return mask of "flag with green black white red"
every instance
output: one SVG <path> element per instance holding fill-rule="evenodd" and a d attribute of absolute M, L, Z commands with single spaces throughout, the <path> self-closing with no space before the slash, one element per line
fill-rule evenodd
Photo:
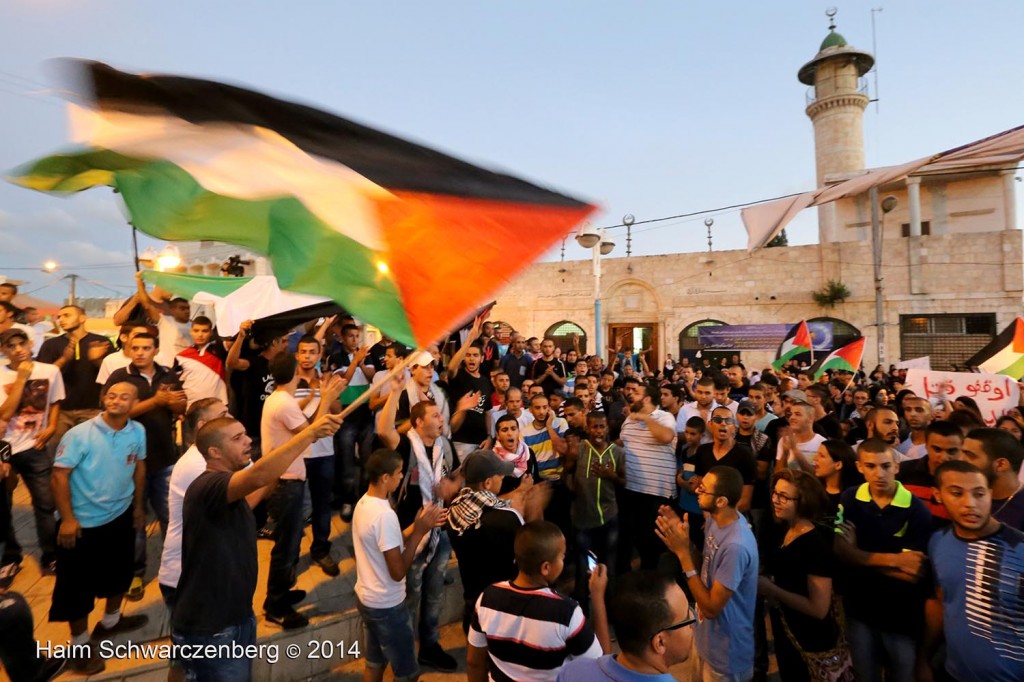
<path fill-rule="evenodd" d="M 776 360 L 772 362 L 772 366 L 776 371 L 780 370 L 786 363 L 802 354 L 812 352 L 812 339 L 805 320 L 792 327 L 783 340 L 778 351 Z"/>
<path fill-rule="evenodd" d="M 992 341 L 972 357 L 965 362 L 968 367 L 978 366 L 982 372 L 1009 376 L 1016 380 L 1020 380 L 1024 375 L 1024 319 L 1018 317 Z"/>
<path fill-rule="evenodd" d="M 865 338 L 861 337 L 833 351 L 817 363 L 813 371 L 815 380 L 819 379 L 826 371 L 842 371 L 856 373 L 859 369 L 862 359 L 865 346 Z"/>
<path fill-rule="evenodd" d="M 72 108 L 72 138 L 85 148 L 44 158 L 16 171 L 13 182 L 46 192 L 73 192 L 108 184 L 121 194 L 135 227 L 157 238 L 169 240 L 212 240 L 237 245 L 267 256 L 282 290 L 328 297 L 398 341 L 422 347 L 442 336 L 595 210 L 592 205 L 505 174 L 484 169 L 423 146 L 314 108 L 222 83 L 178 76 L 129 74 L 96 62 L 74 62 L 82 102 Z"/>

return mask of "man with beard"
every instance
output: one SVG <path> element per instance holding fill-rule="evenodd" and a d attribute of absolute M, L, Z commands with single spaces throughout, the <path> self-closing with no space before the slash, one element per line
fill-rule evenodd
<path fill-rule="evenodd" d="M 981 682 L 1024 679 L 1024 651 L 1019 634 L 1024 628 L 1024 612 L 1019 607 L 1019 587 L 1024 581 L 1024 534 L 1001 523 L 991 513 L 993 502 L 987 479 L 983 472 L 968 462 L 948 460 L 935 471 L 938 495 L 949 514 L 952 526 L 933 535 L 928 546 L 936 590 L 926 605 L 926 630 L 917 665 L 918 680 L 933 680 L 929 658 L 942 633 L 946 642 L 945 671 L 953 679 L 963 682 Z M 984 618 L 975 617 L 979 610 Z"/>
<path fill-rule="evenodd" d="M 567 372 L 563 361 L 555 356 L 555 341 L 550 338 L 545 338 L 541 343 L 541 357 L 534 362 L 530 370 L 530 378 L 534 380 L 535 384 L 543 386 L 545 395 L 549 396 L 562 391 L 566 383 Z"/>
<path fill-rule="evenodd" d="M 932 409 L 931 404 L 928 400 L 915 396 L 908 396 L 904 401 L 904 414 L 911 431 L 907 439 L 897 446 L 900 462 L 924 458 L 927 453 L 926 440 L 926 431 L 932 420 Z"/>
<path fill-rule="evenodd" d="M 623 541 L 617 557 L 617 573 L 621 575 L 629 571 L 634 547 L 639 551 L 642 569 L 652 569 L 656 567 L 662 545 L 654 533 L 654 522 L 662 505 L 672 505 L 677 493 L 675 484 L 676 462 L 675 450 L 676 424 L 671 415 L 657 407 L 660 399 L 659 388 L 644 385 L 637 378 L 627 379 L 623 391 L 629 405 L 629 412 L 621 430 L 621 441 L 625 450 L 626 482 L 619 505 Z"/>
<path fill-rule="evenodd" d="M 1015 529 L 1024 531 L 1024 495 L 1019 494 L 1022 485 L 1018 478 L 1018 473 L 1024 460 L 1024 446 L 1011 434 L 1000 429 L 990 428 L 978 428 L 969 432 L 963 443 L 963 459 L 973 464 L 986 474 L 992 491 L 992 515 L 998 520 Z"/>
<path fill-rule="evenodd" d="M 96 382 L 100 364 L 105 356 L 114 350 L 108 338 L 85 331 L 86 314 L 79 306 L 69 305 L 61 307 L 57 319 L 64 334 L 47 340 L 43 343 L 37 356 L 39 362 L 52 364 L 60 369 L 65 388 L 66 397 L 61 404 L 61 411 L 52 443 L 54 447 L 70 428 L 99 415 L 100 387 Z"/>
<path fill-rule="evenodd" d="M 925 551 L 932 528 L 931 514 L 925 504 L 896 480 L 898 466 L 892 444 L 877 438 L 869 438 L 857 448 L 857 468 L 867 481 L 862 486 L 849 488 L 842 493 L 836 520 L 836 554 L 847 566 L 848 577 L 843 594 L 851 653 L 855 670 L 866 679 L 884 679 L 912 680 L 917 640 L 921 630 L 926 592 L 920 582 L 927 565 Z"/>
<path fill-rule="evenodd" d="M 481 373 L 482 350 L 475 339 L 475 333 L 471 332 L 466 344 L 454 355 L 449 364 L 449 399 L 458 405 L 466 403 L 469 407 L 456 409 L 451 416 L 451 429 L 452 439 L 460 459 L 464 458 L 474 451 L 487 445 L 489 440 L 488 421 L 491 405 L 490 395 L 492 388 L 489 378 Z"/>
<path fill-rule="evenodd" d="M 710 376 L 706 376 L 697 381 L 694 391 L 694 401 L 683 405 L 680 409 L 677 418 L 677 433 L 682 434 L 689 419 L 693 417 L 700 417 L 706 424 L 710 417 L 712 412 L 718 405 L 714 398 L 715 392 L 714 380 Z M 710 442 L 710 434 L 705 437 L 704 442 Z"/>
<path fill-rule="evenodd" d="M 695 631 L 696 645 L 702 660 L 702 680 L 745 682 L 752 679 L 754 667 L 754 613 L 756 600 L 759 557 L 755 539 L 746 521 L 736 508 L 744 487 L 741 475 L 730 466 L 716 466 L 707 472 L 697 490 L 700 507 L 707 520 L 702 562 L 699 573 L 689 535 L 690 513 L 682 521 L 670 507 L 662 507 L 656 521 L 657 536 L 677 558 L 698 611 L 698 620 Z"/>
<path fill-rule="evenodd" d="M 895 410 L 889 407 L 875 407 L 869 411 L 865 420 L 867 431 L 867 438 L 877 438 L 885 442 L 889 447 L 896 448 L 899 442 L 899 419 Z"/>
<path fill-rule="evenodd" d="M 508 374 L 511 386 L 520 389 L 527 376 L 534 359 L 526 351 L 526 340 L 520 333 L 512 333 L 509 350 L 500 362 L 500 368 Z"/>

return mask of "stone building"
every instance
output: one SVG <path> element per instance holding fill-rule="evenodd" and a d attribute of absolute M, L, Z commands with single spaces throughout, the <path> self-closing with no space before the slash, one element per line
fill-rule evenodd
<path fill-rule="evenodd" d="M 930 356 L 933 369 L 944 369 L 964 362 L 1021 312 L 1023 282 L 1021 233 L 1016 224 L 1014 172 L 1002 165 L 962 168 L 955 174 L 919 174 L 880 189 L 880 195 L 897 197 L 897 208 L 883 218 L 883 345 L 878 353 L 871 233 L 871 207 L 866 194 L 819 207 L 819 244 L 765 249 L 750 253 L 740 250 L 604 259 L 601 286 L 603 335 L 609 348 L 621 338 L 623 347 L 643 347 L 660 363 L 666 355 L 694 357 L 699 350 L 698 329 L 706 325 L 792 324 L 803 319 L 831 322 L 831 348 L 861 333 L 867 338 L 864 365 Z M 862 113 L 869 101 L 863 77 L 875 64 L 872 55 L 850 46 L 833 25 L 815 57 L 798 71 L 798 80 L 810 86 L 806 113 L 814 125 L 817 183 L 825 186 L 864 172 Z M 593 277 L 591 262 L 537 263 L 499 293 L 492 317 L 504 330 L 515 329 L 531 335 L 555 335 L 566 348 L 573 333 L 592 341 L 594 333 Z M 850 294 L 830 307 L 821 307 L 811 295 L 831 281 L 842 283 Z M 760 367 L 775 357 L 774 349 L 741 352 L 745 363 Z"/>

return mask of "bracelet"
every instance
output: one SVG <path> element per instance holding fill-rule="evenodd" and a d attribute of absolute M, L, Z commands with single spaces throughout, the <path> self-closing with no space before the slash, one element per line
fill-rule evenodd
<path fill-rule="evenodd" d="M 685 574 L 686 579 L 689 579 L 697 576 L 697 571 L 693 569 L 692 569 L 688 571 L 685 571 L 684 576 Z"/>

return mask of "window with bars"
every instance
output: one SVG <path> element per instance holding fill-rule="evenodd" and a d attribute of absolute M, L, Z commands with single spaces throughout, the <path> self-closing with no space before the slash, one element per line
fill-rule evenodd
<path fill-rule="evenodd" d="M 570 321 L 564 320 L 549 327 L 545 333 L 545 337 L 551 337 L 555 342 L 556 346 L 565 352 L 573 348 L 572 336 L 575 334 L 579 341 L 580 354 L 586 355 L 587 351 L 587 337 L 584 330 L 577 324 Z"/>
<path fill-rule="evenodd" d="M 937 370 L 950 370 L 963 366 L 966 360 L 991 341 L 996 333 L 996 313 L 972 313 L 964 314 L 900 315 L 901 361 L 929 355 L 931 367 Z"/>

